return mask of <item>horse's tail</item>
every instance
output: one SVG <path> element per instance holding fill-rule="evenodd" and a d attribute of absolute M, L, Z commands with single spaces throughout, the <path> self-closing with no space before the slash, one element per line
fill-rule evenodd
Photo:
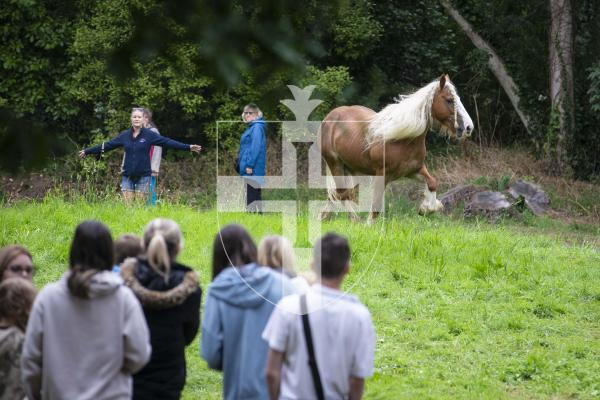
<path fill-rule="evenodd" d="M 338 194 L 336 186 L 335 180 L 329 167 L 330 166 L 326 166 L 326 180 L 328 196 L 328 200 L 334 203 L 337 203 L 341 201 L 341 199 Z"/>
<path fill-rule="evenodd" d="M 328 200 L 334 203 L 338 203 L 342 201 L 347 200 L 355 201 L 354 182 L 353 175 L 344 167 L 344 176 L 340 177 L 343 181 L 341 189 L 337 187 L 335 179 L 332 174 L 328 166 L 326 169 L 327 173 L 326 182 L 327 182 Z"/>

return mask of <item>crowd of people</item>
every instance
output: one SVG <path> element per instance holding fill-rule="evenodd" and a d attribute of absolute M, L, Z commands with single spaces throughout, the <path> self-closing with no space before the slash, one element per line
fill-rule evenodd
<path fill-rule="evenodd" d="M 375 335 L 369 312 L 356 297 L 341 291 L 342 282 L 350 270 L 350 248 L 347 239 L 334 233 L 325 234 L 314 247 L 312 272 L 296 272 L 293 248 L 288 240 L 280 236 L 266 236 L 258 246 L 244 227 L 234 224 L 223 227 L 215 236 L 212 249 L 212 276 L 205 298 L 202 323 L 200 316 L 202 292 L 198 272 L 176 260 L 184 245 L 182 233 L 176 221 L 160 218 L 148 222 L 142 236 L 123 234 L 114 242 L 109 228 L 99 221 L 86 220 L 76 227 L 68 256 L 69 267 L 58 281 L 45 286 L 37 294 L 32 282 L 35 271 L 32 254 L 23 246 L 13 245 L 0 249 L 0 399 L 179 399 L 186 380 L 185 350 L 201 329 L 200 354 L 210 368 L 223 372 L 223 397 L 227 399 L 360 399 L 365 380 L 373 371 Z"/>

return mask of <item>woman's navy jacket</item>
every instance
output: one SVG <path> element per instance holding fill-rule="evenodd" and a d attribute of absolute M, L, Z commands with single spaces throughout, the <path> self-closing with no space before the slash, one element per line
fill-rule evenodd
<path fill-rule="evenodd" d="M 133 138 L 132 128 L 122 132 L 116 137 L 103 143 L 105 152 L 120 147 L 124 147 L 125 151 L 125 159 L 123 165 L 122 175 L 129 177 L 142 177 L 151 175 L 151 165 L 150 150 L 152 145 L 156 145 L 181 150 L 190 150 L 190 145 L 179 142 L 157 134 L 149 129 L 141 128 L 137 137 Z M 96 154 L 102 152 L 102 144 L 85 149 L 85 154 Z"/>

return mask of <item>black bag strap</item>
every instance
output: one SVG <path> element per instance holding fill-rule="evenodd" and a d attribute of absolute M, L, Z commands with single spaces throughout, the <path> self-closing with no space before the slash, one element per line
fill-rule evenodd
<path fill-rule="evenodd" d="M 307 310 L 306 294 L 302 294 L 300 297 L 301 314 L 308 353 L 308 362 L 311 372 L 318 400 L 324 400 L 325 398 L 322 384 L 315 356 L 313 343 L 309 320 Z"/>

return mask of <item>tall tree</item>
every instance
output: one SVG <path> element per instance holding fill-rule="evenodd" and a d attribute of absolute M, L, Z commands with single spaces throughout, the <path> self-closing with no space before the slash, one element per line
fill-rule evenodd
<path fill-rule="evenodd" d="M 502 58 L 498 55 L 494 48 L 475 31 L 471 25 L 448 0 L 440 0 L 440 3 L 446 11 L 457 23 L 477 48 L 485 52 L 489 56 L 488 61 L 488 66 L 506 93 L 525 128 L 530 131 L 530 118 L 525 110 L 520 105 L 520 101 L 519 88 L 509 73 Z"/>
<path fill-rule="evenodd" d="M 558 172 L 564 172 L 567 164 L 567 140 L 573 136 L 575 129 L 575 122 L 573 68 L 573 21 L 571 0 L 549 0 L 550 4 L 551 18 L 549 45 L 550 91 L 553 118 L 550 120 L 558 122 L 557 126 L 550 125 L 549 132 L 548 153 L 551 157 Z"/>

